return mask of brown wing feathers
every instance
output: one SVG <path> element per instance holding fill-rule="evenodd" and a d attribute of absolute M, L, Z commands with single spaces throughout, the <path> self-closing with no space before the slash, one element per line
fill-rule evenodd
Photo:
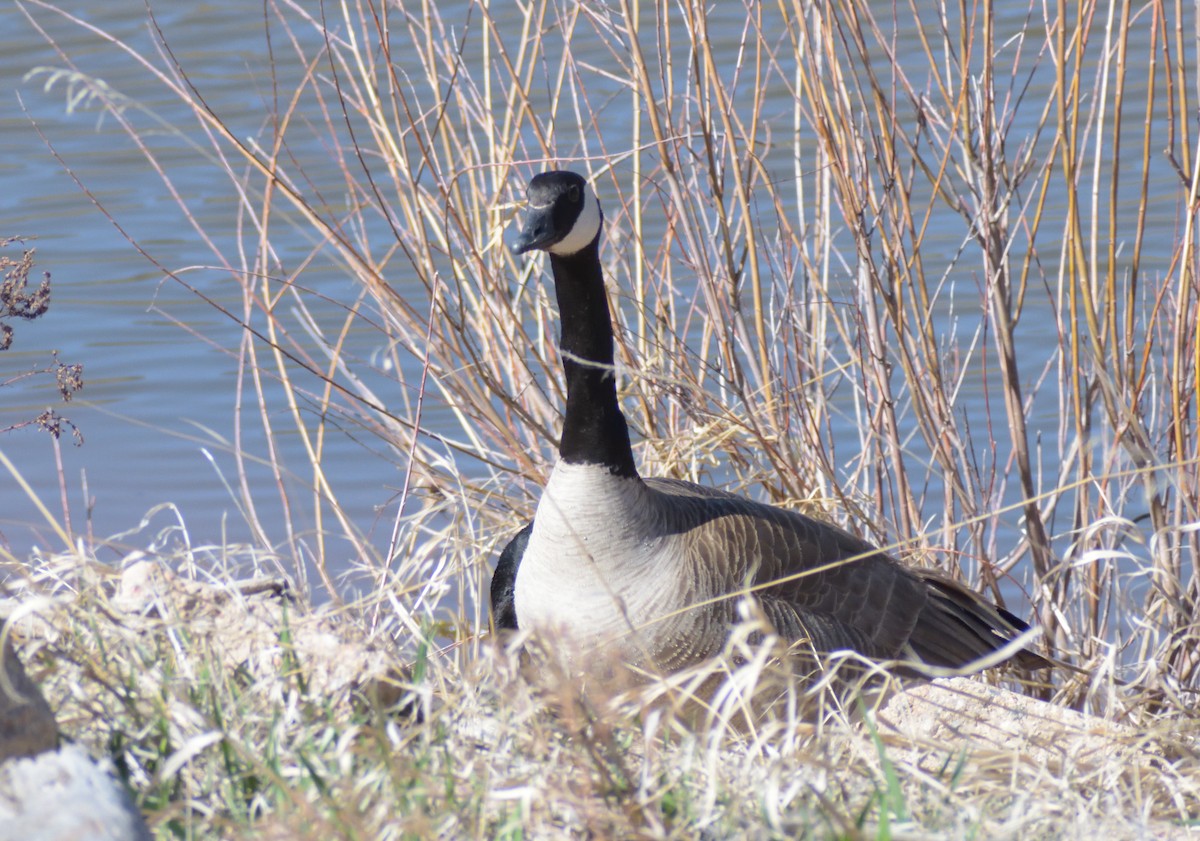
<path fill-rule="evenodd" d="M 955 668 L 992 653 L 1029 629 L 1028 625 L 1006 610 L 991 604 L 959 583 L 935 571 L 913 569 L 912 573 L 926 584 L 930 596 L 916 624 L 909 642 L 914 652 L 927 664 Z M 1013 655 L 1014 661 L 1024 669 L 1048 668 L 1051 663 L 1029 649 L 1021 649 Z"/>
<path fill-rule="evenodd" d="M 808 636 L 817 651 L 854 650 L 880 660 L 916 655 L 927 665 L 950 668 L 963 667 L 997 650 L 1029 628 L 1025 623 L 937 572 L 909 568 L 834 525 L 701 486 L 669 480 L 647 480 L 656 490 L 669 496 L 677 528 L 692 545 L 695 569 L 729 571 L 721 585 L 730 594 L 743 590 L 749 577 L 766 615 L 778 633 L 789 640 Z M 1044 668 L 1048 663 L 1033 652 L 1022 650 L 1013 657 L 1024 668 Z M 747 559 L 747 564 L 730 564 L 733 558 Z"/>

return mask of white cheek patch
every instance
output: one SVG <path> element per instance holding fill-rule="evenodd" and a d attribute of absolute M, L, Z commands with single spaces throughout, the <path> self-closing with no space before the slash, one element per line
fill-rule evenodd
<path fill-rule="evenodd" d="M 561 256 L 567 256 L 577 253 L 594 240 L 600 229 L 602 219 L 599 202 L 590 186 L 585 184 L 584 189 L 583 207 L 576 221 L 567 236 L 547 249 L 551 253 Z"/>

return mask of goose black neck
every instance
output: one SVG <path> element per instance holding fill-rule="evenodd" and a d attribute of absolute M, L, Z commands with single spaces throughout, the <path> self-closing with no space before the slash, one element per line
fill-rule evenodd
<path fill-rule="evenodd" d="M 594 464 L 606 467 L 615 475 L 632 477 L 637 476 L 626 422 L 619 408 L 615 379 L 613 330 L 598 253 L 598 237 L 578 253 L 566 256 L 550 254 L 562 327 L 561 346 L 567 389 L 566 415 L 560 445 L 560 457 L 565 463 Z"/>

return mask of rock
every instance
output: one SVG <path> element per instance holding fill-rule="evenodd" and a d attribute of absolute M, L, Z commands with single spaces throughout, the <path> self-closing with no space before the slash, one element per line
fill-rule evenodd
<path fill-rule="evenodd" d="M 0 762 L 14 757 L 30 757 L 56 748 L 58 743 L 57 727 L 53 713 L 41 692 L 25 672 L 6 633 L 3 646 L 0 650 L 0 658 L 3 662 L 0 680 Z"/>
<path fill-rule="evenodd" d="M 43 752 L 33 757 L 0 762 L 0 841 L 149 841 L 152 835 L 125 789 L 105 768 L 98 764 L 78 745 L 66 745 L 62 749 Z"/>
<path fill-rule="evenodd" d="M 378 700 L 391 707 L 407 694 L 406 681 L 397 675 L 392 654 L 386 648 L 367 640 L 357 626 L 331 610 L 314 610 L 300 601 L 293 600 L 285 581 L 260 578 L 218 585 L 187 579 L 154 562 L 137 561 L 123 570 L 111 605 L 127 616 L 129 627 L 137 627 L 138 620 L 184 626 L 192 639 L 209 647 L 231 671 L 244 669 L 255 680 L 253 684 L 277 693 L 302 684 L 310 695 L 350 701 L 353 696 L 381 685 L 400 692 L 396 697 L 386 694 Z M 296 681 L 256 680 L 264 677 L 277 678 L 281 671 L 294 672 Z"/>
<path fill-rule="evenodd" d="M 950 678 L 912 687 L 891 697 L 876 716 L 881 733 L 898 736 L 926 752 L 917 763 L 928 770 L 936 770 L 944 764 L 947 753 L 965 751 L 973 758 L 1009 759 L 1021 763 L 1056 769 L 1109 770 L 1119 775 L 1131 769 L 1152 764 L 1156 756 L 1134 732 L 1117 724 L 968 678 Z"/>

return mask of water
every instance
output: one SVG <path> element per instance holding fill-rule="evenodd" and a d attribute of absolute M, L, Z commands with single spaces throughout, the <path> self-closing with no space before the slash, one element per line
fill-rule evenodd
<path fill-rule="evenodd" d="M 65 83 L 43 92 L 46 75 L 23 81 L 32 68 L 64 65 L 13 5 L 0 10 L 0 29 L 8 35 L 0 60 L 0 141 L 3 145 L 3 234 L 36 236 L 38 269 L 53 275 L 53 303 L 49 314 L 37 322 L 18 324 L 13 350 L 3 361 L 7 372 L 46 362 L 55 348 L 63 361 L 84 363 L 86 389 L 59 411 L 73 421 L 86 439 L 83 447 L 63 446 L 63 477 L 77 530 L 85 525 L 85 476 L 94 534 L 103 538 L 133 528 L 155 506 L 170 502 L 182 511 L 193 540 L 199 543 L 246 539 L 250 535 L 220 477 L 234 475 L 226 441 L 231 437 L 235 362 L 223 348 L 237 348 L 237 327 L 148 263 L 90 201 L 54 157 L 56 151 L 108 213 L 161 262 L 172 269 L 215 262 L 152 171 L 113 119 L 91 109 L 65 113 Z M 172 40 L 181 60 L 197 69 L 197 81 L 236 125 L 253 112 L 254 71 L 263 29 L 229 4 L 169 4 L 158 20 L 165 31 L 188 34 Z M 42 10 L 30 8 L 70 57 L 130 99 L 195 132 L 195 123 L 145 71 L 94 36 Z M 229 214 L 228 187 L 213 178 L 211 166 L 180 141 L 154 146 L 202 225 L 221 230 L 220 217 Z M 49 436 L 21 430 L 1 437 L 0 446 L 53 512 L 61 512 L 55 456 Z M 15 490 L 5 477 L 0 530 L 18 557 L 35 547 L 61 547 L 26 495 Z M 65 4 L 141 50 L 153 49 L 144 8 L 138 4 Z M 57 399 L 51 380 L 41 386 L 6 389 L 1 426 L 27 418 Z M 202 270 L 185 276 L 236 313 L 240 299 L 231 283 Z M 381 502 L 385 476 L 368 464 L 363 470 Z M 145 534 L 116 544 L 114 554 L 145 543 Z M 175 517 L 166 511 L 156 516 L 151 532 L 168 525 Z M 272 497 L 266 482 L 256 489 L 265 501 Z M 40 128 L 55 152 L 37 135 Z"/>
<path fill-rule="evenodd" d="M 227 485 L 237 473 L 232 451 L 239 327 L 150 263 L 83 193 L 45 142 L 49 142 L 94 198 L 154 259 L 180 275 L 229 312 L 240 313 L 241 292 L 113 117 L 91 110 L 65 111 L 65 81 L 46 93 L 46 74 L 23 80 L 33 68 L 65 65 L 15 5 L 0 8 L 4 47 L 0 52 L 0 174 L 0 234 L 37 236 L 38 267 L 55 278 L 51 314 L 37 322 L 18 324 L 14 348 L 0 359 L 0 376 L 48 361 L 55 348 L 63 361 L 84 363 L 86 388 L 71 405 L 57 407 L 81 429 L 87 443 L 79 448 L 63 443 L 63 477 L 74 527 L 104 538 L 132 529 L 154 507 L 171 502 L 181 513 L 193 544 L 250 540 L 252 535 Z M 217 232 L 219 251 L 233 252 L 237 195 L 188 140 L 203 142 L 195 119 L 136 63 L 99 37 L 37 6 L 26 7 L 83 71 L 101 78 L 132 102 L 128 117 L 156 134 L 155 150 L 203 229 Z M 227 0 L 202 4 L 163 4 L 156 21 L 210 105 L 241 137 L 260 136 L 271 85 L 261 9 Z M 387 541 L 392 490 L 399 484 L 403 458 L 358 436 L 332 434 L 326 463 L 339 474 L 339 497 L 356 523 L 377 546 Z M 47 435 L 25 430 L 0 436 L 0 447 L 52 511 L 62 512 L 54 447 Z M 56 548 L 60 541 L 42 520 L 35 504 L 6 477 L 0 478 L 0 534 L 16 556 L 25 557 L 34 546 Z M 155 43 L 142 5 L 69 2 L 62 7 L 101 26 L 137 49 L 153 54 Z M 26 419 L 55 401 L 55 390 L 44 383 L 1 390 L 0 426 Z M 1175 233 L 1178 210 L 1171 200 L 1153 206 L 1150 227 L 1162 237 L 1148 249 L 1144 269 L 1160 277 Z M 942 301 L 944 325 L 958 319 L 961 339 L 980 321 L 974 275 L 967 273 L 964 286 Z M 922 250 L 931 266 L 951 260 L 967 231 L 953 216 L 932 226 Z M 335 266 L 319 263 L 305 273 L 303 282 L 345 305 L 358 293 Z M 251 491 L 269 522 L 281 515 L 274 479 L 265 469 L 250 467 Z M 174 513 L 162 509 L 142 532 L 116 540 L 104 556 L 113 561 L 177 521 Z M 1060 418 L 1054 387 L 1035 405 L 1033 434 L 1055 435 Z M 1049 358 L 1055 339 L 1052 322 L 1030 325 L 1023 350 L 1033 359 Z M 604 98 L 621 90 L 618 82 L 599 79 L 590 91 L 617 121 L 630 119 Z M 1054 73 L 1046 61 L 1031 70 L 1028 96 L 1040 102 Z M 718 54 L 735 55 L 742 26 L 714 26 Z M 963 411 L 978 412 L 987 396 L 983 377 L 969 382 L 961 399 Z M 579 36 L 577 60 L 603 67 L 608 60 L 603 47 L 591 52 Z M 789 143 L 776 142 L 772 166 L 786 178 Z M 904 31 L 896 54 L 917 59 L 915 33 Z M 791 102 L 775 98 L 767 109 L 790 126 Z M 295 266 L 307 251 L 306 241 L 280 242 Z M 284 435 L 285 461 L 302 464 L 298 440 Z M 375 336 L 353 335 L 350 349 L 367 357 Z M 262 435 L 247 423 L 246 449 L 262 452 Z M 1167 191 L 1173 184 L 1164 162 L 1156 159 L 1155 176 Z M 1139 139 L 1141 127 L 1127 114 L 1130 143 Z M 275 26 L 272 47 L 286 55 L 285 39 Z M 156 129 L 139 106 L 158 114 L 166 124 Z M 999 22 L 1013 32 L 1024 22 L 1020 15 Z M 269 528 L 269 539 L 283 541 L 277 529 Z M 299 154 L 320 154 L 316 144 Z"/>

